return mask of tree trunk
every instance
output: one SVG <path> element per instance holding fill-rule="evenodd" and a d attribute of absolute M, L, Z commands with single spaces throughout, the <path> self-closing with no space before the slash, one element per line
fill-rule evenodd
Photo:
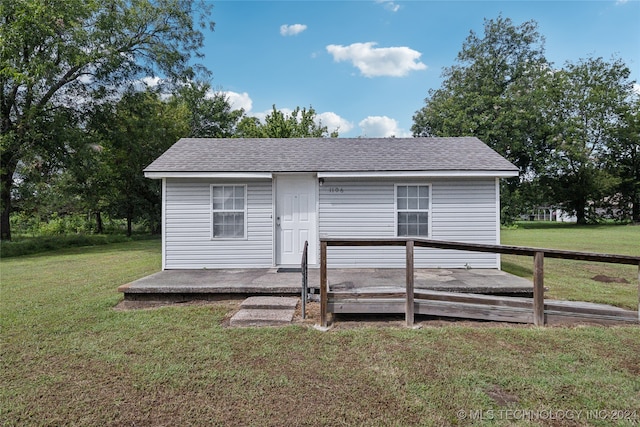
<path fill-rule="evenodd" d="M 585 213 L 586 203 L 583 201 L 578 201 L 576 204 L 576 214 L 577 224 L 583 225 L 586 224 L 586 218 Z"/>
<path fill-rule="evenodd" d="M 98 234 L 102 234 L 104 233 L 102 217 L 101 218 L 101 213 L 100 211 L 96 211 L 95 213 L 96 221 L 96 233 Z"/>
<path fill-rule="evenodd" d="M 0 223 L 0 240 L 5 241 L 10 241 L 11 239 L 10 215 L 11 209 L 11 198 L 4 193 L 10 193 L 3 190 L 1 199 L 2 201 L 2 209 Z"/>
<path fill-rule="evenodd" d="M 127 215 L 127 237 L 131 237 L 132 233 L 132 217 L 131 215 Z"/>
<path fill-rule="evenodd" d="M 632 222 L 635 223 L 640 223 L 640 193 L 636 193 L 633 195 L 632 204 Z"/>
<path fill-rule="evenodd" d="M 2 206 L 0 222 L 0 240 L 7 241 L 11 241 L 11 228 L 10 224 L 11 202 L 11 191 L 14 183 L 13 176 L 15 169 L 15 165 L 4 165 L 4 169 L 0 176 L 0 202 Z"/>

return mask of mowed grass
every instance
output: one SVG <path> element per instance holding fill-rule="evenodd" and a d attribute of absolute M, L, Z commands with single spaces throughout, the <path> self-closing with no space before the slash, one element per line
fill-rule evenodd
<path fill-rule="evenodd" d="M 638 267 L 628 265 L 597 263 L 546 258 L 544 264 L 544 282 L 548 290 L 545 294 L 546 298 L 594 302 L 613 305 L 634 310 L 638 310 Z M 640 226 L 628 225 L 612 225 L 578 226 L 574 224 L 525 222 L 518 224 L 517 228 L 502 230 L 501 239 L 503 244 L 546 248 L 563 249 L 585 252 L 593 252 L 640 256 Z M 502 255 L 502 269 L 508 272 L 531 279 L 533 275 L 533 257 Z M 603 276 L 613 281 L 602 282 Z"/>
<path fill-rule="evenodd" d="M 611 425 L 613 415 L 623 419 L 616 424 L 631 425 L 640 418 L 640 327 L 561 327 L 541 328 L 490 323 L 435 322 L 417 330 L 367 324 L 321 332 L 307 326 L 235 329 L 222 326 L 233 305 L 224 302 L 201 305 L 178 305 L 146 310 L 119 311 L 112 309 L 121 298 L 117 286 L 160 269 L 160 242 L 142 241 L 1 260 L 0 424 L 5 425 L 169 425 L 281 426 L 300 425 L 527 425 L 529 420 L 548 425 Z M 529 229 L 505 232 L 514 241 L 522 231 L 523 241 L 510 243 L 533 244 L 526 240 Z"/>

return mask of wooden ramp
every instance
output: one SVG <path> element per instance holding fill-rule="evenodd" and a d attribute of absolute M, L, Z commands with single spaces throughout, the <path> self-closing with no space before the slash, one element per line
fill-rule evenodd
<path fill-rule="evenodd" d="M 495 296 L 475 294 L 420 290 L 416 290 L 414 294 L 413 307 L 414 314 L 443 317 L 518 323 L 534 323 L 533 298 Z M 572 301 L 564 301 L 544 299 L 544 324 L 590 323 L 599 324 L 640 324 L 638 312 L 602 304 Z M 328 292 L 328 312 L 339 314 L 405 314 L 407 301 L 403 291 L 399 288 L 397 292 L 369 292 L 365 291 L 355 292 Z"/>
<path fill-rule="evenodd" d="M 369 239 L 365 238 L 334 238 L 322 237 L 320 241 L 320 325 L 326 327 L 328 313 L 404 313 L 407 326 L 413 326 L 415 314 L 468 319 L 522 323 L 532 323 L 537 326 L 562 323 L 640 324 L 640 312 L 627 310 L 611 306 L 584 302 L 562 301 L 544 299 L 544 257 L 594 262 L 633 265 L 638 267 L 639 297 L 640 299 L 640 256 L 589 253 L 551 249 L 441 241 L 414 237 Z M 533 257 L 533 298 L 510 297 L 419 289 L 415 285 L 414 250 L 415 246 L 419 247 L 528 256 Z M 406 251 L 405 288 L 370 289 L 365 288 L 342 292 L 330 286 L 327 274 L 327 246 L 404 246 Z"/>

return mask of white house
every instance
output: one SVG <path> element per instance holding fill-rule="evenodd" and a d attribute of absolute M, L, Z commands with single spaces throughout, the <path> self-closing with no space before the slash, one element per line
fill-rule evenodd
<path fill-rule="evenodd" d="M 309 242 L 309 265 L 318 265 L 319 237 L 374 237 L 417 236 L 439 240 L 494 244 L 500 242 L 500 178 L 518 176 L 518 169 L 476 137 L 456 138 L 384 138 L 330 139 L 322 138 L 276 139 L 181 139 L 144 170 L 145 177 L 162 180 L 162 269 L 264 268 L 299 265 L 304 240 Z M 405 252 L 403 247 L 330 247 L 328 257 L 329 267 L 404 268 Z M 498 254 L 416 248 L 414 265 L 418 268 L 500 268 Z"/>

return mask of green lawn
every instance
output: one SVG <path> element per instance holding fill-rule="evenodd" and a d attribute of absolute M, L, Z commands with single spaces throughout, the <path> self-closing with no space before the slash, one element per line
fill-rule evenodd
<path fill-rule="evenodd" d="M 543 328 L 486 323 L 435 322 L 417 330 L 363 323 L 359 328 L 337 328 L 323 333 L 303 324 L 283 328 L 237 329 L 223 327 L 232 305 L 227 302 L 126 311 L 112 309 L 121 299 L 117 286 L 160 269 L 160 246 L 158 241 L 139 241 L 0 260 L 2 345 L 0 351 L 0 425 L 172 425 L 371 425 L 525 425 L 530 418 L 542 425 L 611 425 L 611 417 L 623 418 L 619 425 L 632 425 L 640 420 L 640 327 L 559 327 Z M 627 245 L 611 252 L 632 253 L 638 250 L 638 228 L 593 229 L 593 250 L 609 251 L 611 239 L 605 236 L 629 237 Z M 504 230 L 503 241 L 515 244 L 562 247 L 553 243 L 554 230 Z M 575 234 L 590 234 L 592 229 L 558 229 L 563 244 Z M 558 278 L 576 275 L 573 269 L 558 269 Z M 528 263 L 520 268 L 515 260 L 512 264 L 526 274 Z"/>
<path fill-rule="evenodd" d="M 553 259 L 545 259 L 545 286 L 549 288 L 546 298 L 587 301 L 614 305 L 629 309 L 638 310 L 638 267 L 625 265 L 596 263 Z M 624 225 L 578 226 L 573 224 L 551 223 L 519 223 L 517 228 L 502 230 L 502 244 L 538 247 L 640 256 L 640 226 Z M 508 272 L 531 279 L 533 275 L 533 261 L 531 257 L 510 256 L 502 255 L 502 268 Z M 605 283 L 592 279 L 597 276 L 606 276 L 613 279 L 622 279 L 629 283 L 619 283 L 613 282 Z"/>

